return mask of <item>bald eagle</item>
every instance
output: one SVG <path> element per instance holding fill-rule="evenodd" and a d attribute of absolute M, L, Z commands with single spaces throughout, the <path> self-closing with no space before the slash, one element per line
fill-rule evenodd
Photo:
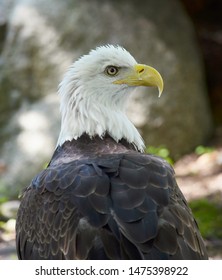
<path fill-rule="evenodd" d="M 144 153 L 144 143 L 138 131 L 125 114 L 125 104 L 130 92 L 139 86 L 154 86 L 158 88 L 160 96 L 163 89 L 163 81 L 159 73 L 152 67 L 142 64 L 138 64 L 128 51 L 119 46 L 108 45 L 97 48 L 73 63 L 61 82 L 59 89 L 61 100 L 61 129 L 56 149 L 47 168 L 38 174 L 24 191 L 17 217 L 16 230 L 16 242 L 18 258 L 23 259 L 142 259 L 207 259 L 207 253 L 196 222 L 184 197 L 177 185 L 172 167 L 161 158 Z"/>

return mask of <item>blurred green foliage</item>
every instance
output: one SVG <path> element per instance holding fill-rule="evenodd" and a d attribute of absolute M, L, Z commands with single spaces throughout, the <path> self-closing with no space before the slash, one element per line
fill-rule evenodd
<path fill-rule="evenodd" d="M 215 149 L 213 147 L 209 147 L 200 145 L 201 146 L 197 146 L 195 150 L 195 152 L 197 155 L 201 155 L 206 153 L 210 153 L 214 151 Z"/>
<path fill-rule="evenodd" d="M 219 204 L 213 201 L 208 201 L 208 200 L 204 198 L 202 199 L 193 201 L 189 203 L 190 206 L 196 219 L 201 233 L 204 238 L 209 239 L 218 238 L 222 238 L 222 205 Z"/>
<path fill-rule="evenodd" d="M 11 188 L 7 187 L 0 179 L 0 204 L 10 200 L 14 200 L 18 199 L 18 195 L 21 191 L 18 186 L 13 187 L 15 188 Z"/>
<path fill-rule="evenodd" d="M 154 147 L 156 146 L 150 146 L 146 148 L 146 152 L 150 154 L 151 154 L 161 157 L 167 161 L 168 163 L 172 165 L 174 162 L 170 155 L 170 151 L 164 146 Z"/>
<path fill-rule="evenodd" d="M 0 204 L 5 202 L 9 200 L 9 195 L 7 189 L 1 181 L 0 182 Z"/>

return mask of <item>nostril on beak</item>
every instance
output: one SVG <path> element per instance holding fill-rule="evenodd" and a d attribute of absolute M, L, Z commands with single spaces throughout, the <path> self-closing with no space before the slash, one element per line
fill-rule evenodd
<path fill-rule="evenodd" d="M 144 72 L 144 68 L 143 68 L 139 70 L 139 74 L 140 73 Z"/>

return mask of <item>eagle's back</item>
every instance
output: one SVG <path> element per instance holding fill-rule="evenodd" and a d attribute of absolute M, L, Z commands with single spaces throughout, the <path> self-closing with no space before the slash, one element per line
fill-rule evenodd
<path fill-rule="evenodd" d="M 133 147 L 124 142 L 116 143 L 109 137 L 92 139 L 83 135 L 79 140 L 67 142 L 56 150 L 48 167 L 36 176 L 28 188 L 24 192 L 18 213 L 16 229 L 17 234 L 16 238 L 18 255 L 20 259 L 207 259 L 207 253 L 196 223 L 184 197 L 176 183 L 173 170 L 163 159 L 150 155 L 136 152 Z"/>

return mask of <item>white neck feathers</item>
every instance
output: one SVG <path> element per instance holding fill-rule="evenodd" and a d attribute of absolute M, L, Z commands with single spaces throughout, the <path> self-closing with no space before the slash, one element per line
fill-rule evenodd
<path fill-rule="evenodd" d="M 86 97 L 84 98 L 87 94 L 77 94 L 81 90 L 79 87 L 73 95 L 71 95 L 69 101 L 65 99 L 63 94 L 62 98 L 61 107 L 62 120 L 61 125 L 61 129 L 57 145 L 62 145 L 66 141 L 74 139 L 78 139 L 79 137 L 85 133 L 92 137 L 97 135 L 102 138 L 107 133 L 118 143 L 121 139 L 126 139 L 128 142 L 133 144 L 141 153 L 144 149 L 144 143 L 141 136 L 135 127 L 127 117 L 124 111 L 124 108 L 117 108 L 120 106 L 106 106 L 106 104 L 101 104 L 101 101 L 95 102 L 95 98 Z"/>

